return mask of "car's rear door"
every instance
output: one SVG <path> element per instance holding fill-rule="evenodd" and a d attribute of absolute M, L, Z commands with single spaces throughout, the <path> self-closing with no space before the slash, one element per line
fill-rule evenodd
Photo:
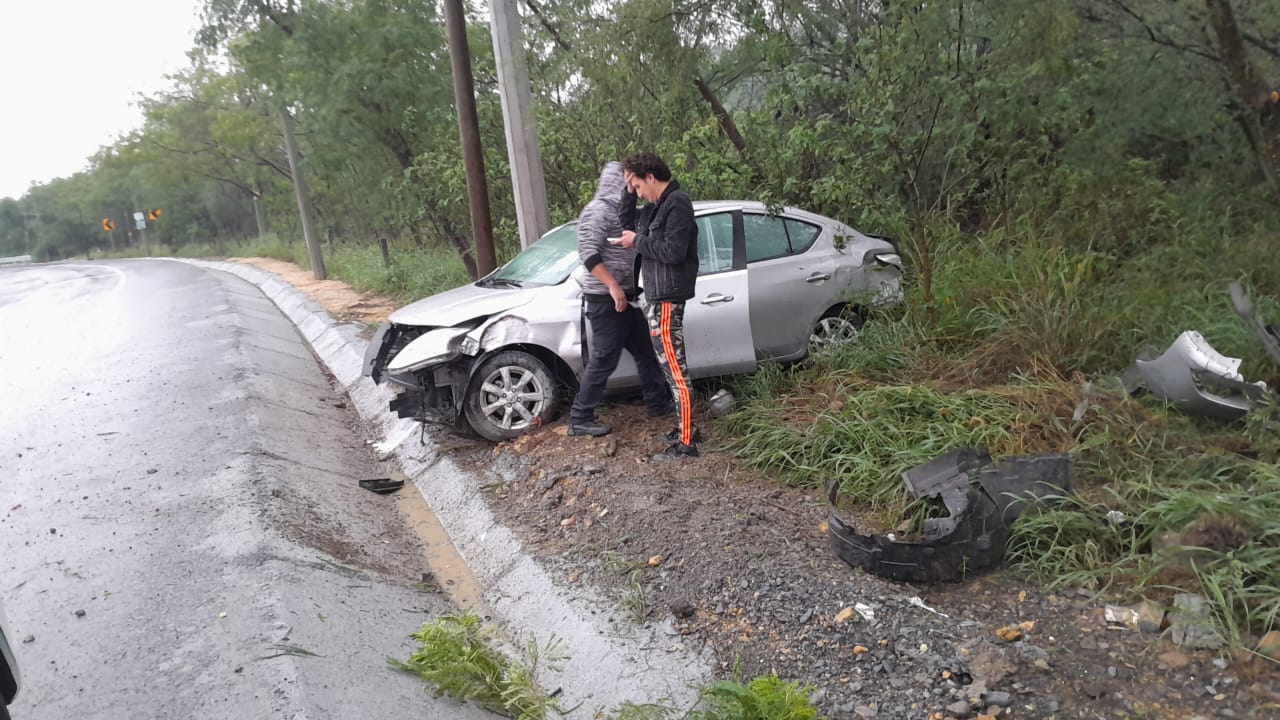
<path fill-rule="evenodd" d="M 685 343 L 690 373 L 694 378 L 754 371 L 756 356 L 752 329 L 741 209 L 724 209 L 697 217 L 700 271 L 695 286 L 695 296 L 686 303 L 684 322 Z"/>
<path fill-rule="evenodd" d="M 743 218 L 750 301 L 750 321 L 758 359 L 795 359 L 807 353 L 810 334 L 815 323 L 825 310 L 840 301 L 840 290 L 834 281 L 834 263 L 829 252 L 830 238 L 821 226 L 795 218 L 747 212 Z"/>

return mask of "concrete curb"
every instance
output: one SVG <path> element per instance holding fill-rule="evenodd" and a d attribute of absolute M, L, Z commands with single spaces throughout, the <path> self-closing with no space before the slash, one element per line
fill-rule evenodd
<path fill-rule="evenodd" d="M 638 628 L 628 621 L 609 624 L 618 613 L 612 605 L 581 588 L 572 595 L 557 586 L 545 570 L 527 554 L 513 533 L 494 519 L 481 492 L 487 481 L 469 474 L 431 446 L 409 441 L 419 436 L 417 423 L 397 417 L 386 408 L 394 393 L 362 376 L 365 342 L 359 325 L 336 321 L 320 306 L 274 274 L 240 263 L 174 259 L 197 266 L 231 273 L 260 288 L 290 319 L 349 396 L 355 408 L 380 440 L 375 447 L 389 458 L 394 457 L 425 498 L 484 590 L 484 599 L 496 619 L 518 641 L 536 640 L 541 647 L 555 640 L 568 656 L 560 673 L 541 670 L 538 679 L 545 689 L 562 688 L 562 705 L 579 707 L 564 717 L 591 718 L 624 702 L 640 704 L 662 702 L 686 708 L 695 703 L 699 687 L 712 679 L 710 653 L 696 653 L 682 644 L 669 621 Z"/>

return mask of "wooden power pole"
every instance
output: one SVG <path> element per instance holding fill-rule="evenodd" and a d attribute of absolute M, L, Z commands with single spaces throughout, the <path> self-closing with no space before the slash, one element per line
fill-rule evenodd
<path fill-rule="evenodd" d="M 466 26 L 466 18 L 462 0 L 444 0 L 444 11 L 451 62 L 455 100 L 467 182 L 470 213 L 476 250 L 477 275 L 483 277 L 496 268 L 496 257 L 484 164 L 475 99 L 474 84 Z"/>
<path fill-rule="evenodd" d="M 293 117 L 282 103 L 278 109 L 284 140 L 305 242 L 315 279 L 320 280 L 327 280 L 327 273 L 320 247 L 312 226 L 308 192 L 304 175 L 300 167 L 300 159 L 296 144 Z"/>

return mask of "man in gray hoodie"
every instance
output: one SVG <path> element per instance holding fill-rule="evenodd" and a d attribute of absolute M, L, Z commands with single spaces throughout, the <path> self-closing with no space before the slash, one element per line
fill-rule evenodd
<path fill-rule="evenodd" d="M 658 364 L 645 315 L 633 302 L 638 294 L 635 272 L 635 251 L 615 242 L 623 235 L 618 210 L 625 183 L 621 163 L 611 161 L 603 169 L 596 194 L 581 212 L 577 226 L 579 257 L 589 273 L 582 282 L 585 314 L 591 325 L 588 357 L 579 390 L 570 411 L 568 435 L 607 435 L 612 428 L 596 419 L 595 411 L 601 402 L 607 381 L 618 365 L 623 349 L 632 354 L 640 375 L 643 396 L 651 417 L 666 416 L 675 411 L 665 377 Z"/>

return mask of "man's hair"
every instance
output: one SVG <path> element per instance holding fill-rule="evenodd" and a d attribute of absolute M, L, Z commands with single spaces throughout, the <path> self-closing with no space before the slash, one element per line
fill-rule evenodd
<path fill-rule="evenodd" d="M 652 174 L 657 181 L 664 182 L 669 181 L 672 175 L 671 170 L 662 158 L 653 153 L 642 152 L 632 154 L 623 159 L 622 164 L 624 169 L 642 178 Z"/>

